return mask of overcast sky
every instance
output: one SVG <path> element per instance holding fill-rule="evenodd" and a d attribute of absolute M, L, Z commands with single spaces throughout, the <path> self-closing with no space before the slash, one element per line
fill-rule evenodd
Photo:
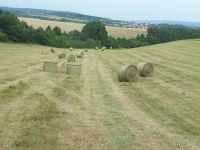
<path fill-rule="evenodd" d="M 0 6 L 4 6 L 24 8 L 37 8 L 55 10 L 61 10 L 81 13 L 89 15 L 97 16 L 115 19 L 130 20 L 165 20 L 188 21 L 193 21 L 200 22 L 200 0 L 0 0 Z"/>

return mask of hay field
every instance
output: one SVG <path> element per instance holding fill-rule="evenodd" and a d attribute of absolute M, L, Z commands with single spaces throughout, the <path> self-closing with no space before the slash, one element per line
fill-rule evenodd
<path fill-rule="evenodd" d="M 81 30 L 84 25 L 84 24 L 75 23 L 71 23 L 55 21 L 51 21 L 43 20 L 32 18 L 19 18 L 19 19 L 24 21 L 36 28 L 41 27 L 45 28 L 50 25 L 52 27 L 58 26 L 59 27 L 64 31 L 69 32 L 73 30 L 77 30 L 81 31 Z M 146 29 L 136 29 L 138 28 L 133 29 L 129 28 L 115 27 L 110 27 L 108 26 L 106 27 L 109 35 L 118 38 L 116 37 L 132 38 L 137 36 L 137 34 L 142 34 L 142 33 L 146 34 Z"/>
<path fill-rule="evenodd" d="M 6 44 L 0 43 L 0 141 L 1 149 L 18 149 L 22 150 L 31 149 L 104 149 L 119 150 L 123 149 L 174 150 L 200 150 L 200 144 L 200 58 L 200 40 L 187 40 L 146 47 L 127 50 L 116 50 L 118 51 L 107 50 L 103 52 L 99 51 L 91 50 L 86 54 L 84 59 L 78 60 L 82 65 L 82 72 L 80 77 L 62 74 L 54 74 L 41 71 L 43 60 L 48 58 L 53 59 L 53 53 L 50 57 L 41 55 L 41 51 L 46 50 L 50 50 L 50 48 L 36 45 L 10 44 Z M 155 75 L 151 78 L 140 78 L 137 84 L 119 83 L 117 79 L 117 72 L 119 67 L 126 64 L 133 64 L 144 61 L 151 62 L 155 65 Z M 57 53 L 63 49 L 55 49 Z"/>

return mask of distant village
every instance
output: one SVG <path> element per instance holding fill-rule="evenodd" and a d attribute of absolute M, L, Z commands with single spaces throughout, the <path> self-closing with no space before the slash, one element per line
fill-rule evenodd
<path fill-rule="evenodd" d="M 131 28 L 148 28 L 150 25 L 150 23 L 143 23 L 129 22 L 123 22 L 119 24 L 117 24 L 107 25 L 110 26 L 118 27 Z"/>

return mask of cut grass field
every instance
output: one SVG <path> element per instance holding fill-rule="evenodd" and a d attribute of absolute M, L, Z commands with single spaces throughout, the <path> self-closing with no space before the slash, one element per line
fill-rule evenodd
<path fill-rule="evenodd" d="M 60 27 L 63 31 L 69 32 L 73 30 L 77 30 L 81 31 L 84 24 L 75 23 L 71 23 L 55 21 L 51 21 L 43 20 L 32 18 L 19 18 L 19 19 L 24 21 L 36 28 L 41 27 L 43 27 L 45 30 L 49 24 L 52 28 L 56 26 Z M 106 27 L 109 35 L 116 38 L 120 37 L 123 38 L 133 38 L 137 36 L 137 34 L 146 34 L 146 29 L 131 28 L 113 27 L 108 26 Z"/>
<path fill-rule="evenodd" d="M 8 44 L 0 43 L 0 145 L 2 150 L 9 149 L 17 149 L 21 150 L 32 149 L 106 149 L 120 149 L 177 150 L 200 150 L 200 144 L 200 70 L 200 40 L 187 40 L 127 50 L 107 50 L 103 52 L 94 50 L 90 50 L 85 55 L 84 59 L 78 60 L 82 65 L 82 72 L 80 76 L 75 76 L 63 74 L 54 74 L 41 71 L 43 60 L 48 58 L 53 60 L 56 55 L 44 56 L 40 52 L 51 48 L 36 45 L 22 44 Z M 155 75 L 151 78 L 140 78 L 138 83 L 119 83 L 117 79 L 117 71 L 122 65 L 131 64 L 144 61 L 151 62 L 155 65 Z M 55 49 L 57 54 L 61 51 L 67 51 L 63 49 Z"/>

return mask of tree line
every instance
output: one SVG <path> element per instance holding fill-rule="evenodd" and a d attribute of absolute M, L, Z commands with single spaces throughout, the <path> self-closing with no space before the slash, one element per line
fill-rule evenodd
<path fill-rule="evenodd" d="M 133 48 L 142 46 L 146 46 L 152 44 L 156 44 L 171 41 L 185 39 L 200 38 L 200 29 L 193 29 L 181 26 L 176 26 L 164 25 L 154 26 L 150 27 L 147 31 L 147 37 L 143 34 L 137 36 L 137 38 L 128 39 L 124 38 L 118 38 L 116 39 L 112 37 L 108 36 L 108 32 L 106 30 L 105 25 L 99 22 L 90 22 L 85 25 L 81 31 L 76 30 L 66 33 L 67 32 L 62 32 L 61 28 L 57 27 L 51 28 L 49 25 L 46 29 L 40 28 L 35 29 L 31 26 L 27 25 L 27 23 L 18 19 L 14 14 L 8 12 L 4 12 L 0 10 L 0 41 L 4 42 L 8 42 L 10 41 L 20 43 L 35 43 L 48 46 L 64 48 L 74 47 L 75 48 L 87 48 L 104 47 L 111 48 L 109 47 L 116 48 Z"/>

